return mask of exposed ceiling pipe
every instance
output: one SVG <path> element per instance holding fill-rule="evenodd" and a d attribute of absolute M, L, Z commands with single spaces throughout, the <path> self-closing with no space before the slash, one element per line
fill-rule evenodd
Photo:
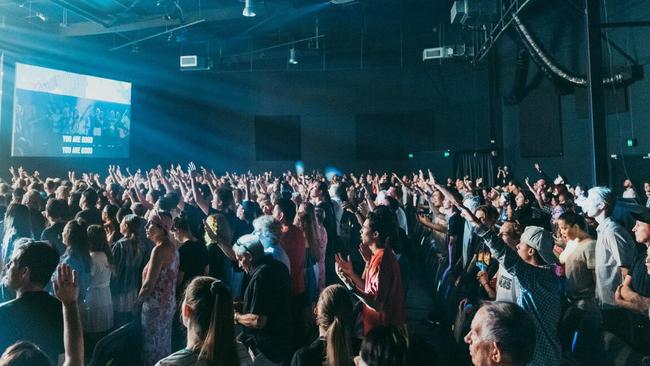
<path fill-rule="evenodd" d="M 536 63 L 549 78 L 562 82 L 566 82 L 575 87 L 588 87 L 589 83 L 586 76 L 576 74 L 573 72 L 565 69 L 554 60 L 537 40 L 534 35 L 530 33 L 517 14 L 512 15 L 515 24 L 515 28 L 532 58 Z M 623 85 L 627 83 L 635 81 L 638 77 L 637 72 L 638 67 L 631 66 L 630 71 L 620 72 L 604 78 L 602 82 L 606 85 Z"/>
<path fill-rule="evenodd" d="M 247 52 L 231 55 L 227 57 L 233 58 L 261 53 L 265 51 L 281 47 L 286 47 L 297 43 L 306 42 L 311 40 L 321 38 L 326 36 L 324 35 L 310 37 L 294 40 L 287 42 L 280 43 L 270 46 L 253 50 Z"/>
<path fill-rule="evenodd" d="M 205 19 L 202 19 L 178 26 L 167 30 L 150 35 L 146 37 L 142 38 L 111 48 L 110 51 L 115 51 L 132 45 L 136 45 L 144 41 L 151 39 L 183 29 L 206 21 Z"/>
<path fill-rule="evenodd" d="M 50 0 L 54 3 L 77 14 L 82 17 L 88 20 L 99 24 L 105 27 L 109 27 L 113 25 L 115 21 L 115 19 L 108 21 L 102 18 L 97 16 L 91 12 L 80 7 L 66 0 Z"/>

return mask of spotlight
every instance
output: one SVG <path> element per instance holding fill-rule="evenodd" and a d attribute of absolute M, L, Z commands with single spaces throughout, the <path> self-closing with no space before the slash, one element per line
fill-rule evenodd
<path fill-rule="evenodd" d="M 245 0 L 245 6 L 243 10 L 242 15 L 246 17 L 254 17 L 256 16 L 255 9 L 254 10 L 255 6 L 253 0 Z"/>
<path fill-rule="evenodd" d="M 294 65 L 298 64 L 298 61 L 296 55 L 296 51 L 295 46 L 292 46 L 289 51 L 289 58 L 288 63 L 292 65 Z"/>

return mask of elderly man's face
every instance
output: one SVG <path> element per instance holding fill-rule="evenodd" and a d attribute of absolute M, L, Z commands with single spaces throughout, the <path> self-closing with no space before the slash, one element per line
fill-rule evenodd
<path fill-rule="evenodd" d="M 604 207 L 604 203 L 598 195 L 590 192 L 585 202 L 583 207 L 587 216 L 592 217 L 596 217 L 601 212 Z"/>
<path fill-rule="evenodd" d="M 633 231 L 635 236 L 635 240 L 639 243 L 645 244 L 646 245 L 650 245 L 650 224 L 642 222 L 637 220 L 635 226 L 633 227 Z"/>
<path fill-rule="evenodd" d="M 488 319 L 484 309 L 479 309 L 474 318 L 471 324 L 470 332 L 465 336 L 464 341 L 468 344 L 472 363 L 475 366 L 491 366 L 495 364 L 490 356 L 494 347 L 492 342 L 484 340 L 484 336 L 485 325 Z"/>
<path fill-rule="evenodd" d="M 236 257 L 239 267 L 243 270 L 248 274 L 250 271 L 252 267 L 252 255 L 248 252 L 247 252 L 240 254 L 236 252 Z"/>

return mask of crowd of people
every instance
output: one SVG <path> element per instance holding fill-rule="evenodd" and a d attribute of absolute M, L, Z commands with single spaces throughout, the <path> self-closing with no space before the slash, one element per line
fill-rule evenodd
<path fill-rule="evenodd" d="M 38 172 L 10 169 L 11 179 L 0 182 L 1 260 L 3 275 L 0 310 L 0 365 L 88 364 L 177 365 L 405 365 L 413 363 L 413 344 L 407 324 L 406 299 L 412 277 L 419 276 L 434 301 L 426 323 L 450 339 L 448 360 L 457 365 L 558 365 L 569 361 L 583 365 L 614 365 L 625 354 L 627 358 L 650 356 L 650 268 L 646 249 L 650 244 L 650 181 L 638 195 L 631 181 L 625 181 L 625 199 L 618 202 L 611 188 L 573 186 L 559 176 L 552 181 L 536 163 L 539 179 L 517 181 L 508 167 L 498 168 L 495 186 L 487 186 L 483 177 L 438 180 L 431 171 L 402 176 L 386 173 L 343 174 L 325 177 L 320 173 L 274 175 L 270 172 L 219 175 L 190 163 L 186 169 L 176 165 L 135 172 L 111 165 L 105 175 L 69 172 L 66 177 L 42 178 Z M 129 339 L 124 349 L 109 344 L 116 339 Z"/>

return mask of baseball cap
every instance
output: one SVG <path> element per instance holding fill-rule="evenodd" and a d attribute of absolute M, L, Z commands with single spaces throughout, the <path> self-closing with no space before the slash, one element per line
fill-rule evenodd
<path fill-rule="evenodd" d="M 553 239 L 551 233 L 541 227 L 535 226 L 527 226 L 524 231 L 521 237 L 521 242 L 522 242 L 535 249 L 543 260 L 548 264 L 554 264 L 558 261 L 553 251 Z"/>

